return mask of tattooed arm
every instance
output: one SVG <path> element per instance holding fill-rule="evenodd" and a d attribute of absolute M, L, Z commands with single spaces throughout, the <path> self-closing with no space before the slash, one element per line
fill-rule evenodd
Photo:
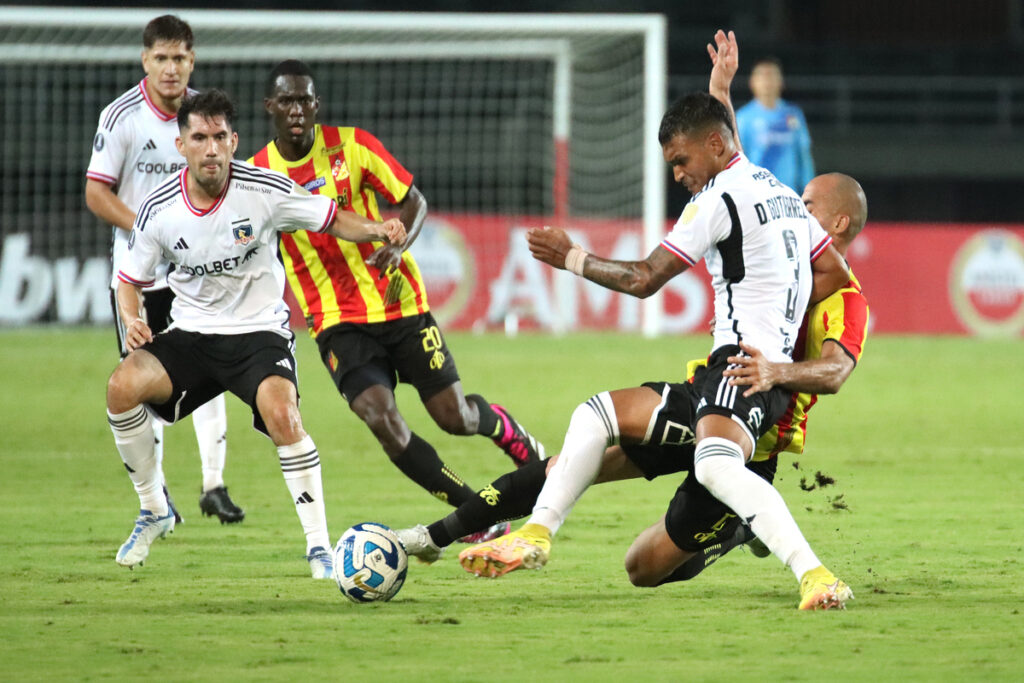
<path fill-rule="evenodd" d="M 544 228 L 529 230 L 526 237 L 533 257 L 558 269 L 569 269 L 589 280 L 609 289 L 641 298 L 645 298 L 655 293 L 670 279 L 688 268 L 688 264 L 661 246 L 656 247 L 644 261 L 619 261 L 601 258 L 584 252 L 572 244 L 567 234 L 561 229 Z"/>

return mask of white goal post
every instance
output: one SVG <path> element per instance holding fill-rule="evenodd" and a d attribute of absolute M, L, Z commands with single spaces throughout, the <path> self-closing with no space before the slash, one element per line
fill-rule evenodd
<path fill-rule="evenodd" d="M 322 107 L 322 119 L 367 127 L 418 175 L 436 183 L 427 194 L 433 211 L 546 216 L 556 225 L 575 219 L 626 219 L 642 221 L 644 249 L 651 250 L 665 233 L 665 170 L 656 136 L 667 92 L 666 21 L 661 15 L 383 13 L 278 11 L 181 10 L 196 35 L 197 65 L 193 80 L 199 87 L 223 87 L 244 105 L 240 113 L 241 156 L 266 140 L 268 127 L 260 105 L 265 75 L 273 64 L 288 57 L 306 60 L 318 75 L 329 71 L 331 97 Z M 5 82 L 2 235 L 29 234 L 36 250 L 51 259 L 102 255 L 104 236 L 79 199 L 89 146 L 100 108 L 140 79 L 141 28 L 160 11 L 149 9 L 0 7 L 0 66 Z M 661 298 L 654 296 L 643 303 L 642 331 L 651 336 L 660 330 Z"/>

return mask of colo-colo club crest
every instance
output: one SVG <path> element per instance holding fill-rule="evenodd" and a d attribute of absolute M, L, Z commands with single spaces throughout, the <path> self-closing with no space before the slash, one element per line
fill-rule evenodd
<path fill-rule="evenodd" d="M 254 240 L 253 229 L 248 218 L 244 218 L 232 223 L 232 233 L 235 245 L 247 245 Z"/>

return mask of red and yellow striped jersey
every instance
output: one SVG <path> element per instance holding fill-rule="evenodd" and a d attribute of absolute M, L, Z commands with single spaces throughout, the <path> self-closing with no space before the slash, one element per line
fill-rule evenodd
<path fill-rule="evenodd" d="M 335 238 L 330 235 L 301 232 L 281 233 L 280 250 L 288 281 L 306 319 L 311 335 L 315 337 L 324 329 L 343 322 L 374 323 L 420 314 L 429 310 L 424 282 L 416 263 L 409 251 L 403 252 L 402 263 L 392 277 L 403 278 L 400 300 L 385 307 L 383 299 L 391 278 L 380 276 L 380 270 L 366 263 L 366 259 L 382 242 L 358 244 Z M 358 128 L 321 126 L 317 124 L 313 146 L 306 156 L 295 162 L 284 160 L 273 141 L 249 159 L 249 163 L 284 173 L 311 192 L 332 197 L 341 209 L 354 212 L 368 218 L 381 220 L 375 193 L 380 193 L 389 203 L 396 204 L 404 200 L 414 178 L 371 133 Z"/>
<path fill-rule="evenodd" d="M 829 340 L 839 344 L 846 353 L 856 362 L 860 360 L 868 330 L 869 308 L 858 281 L 851 273 L 851 278 L 847 285 L 809 309 L 800 330 L 793 356 L 795 360 L 809 360 L 821 357 L 822 345 Z M 818 399 L 816 394 L 793 392 L 790 397 L 786 412 L 780 420 L 766 433 L 758 441 L 753 460 L 766 460 L 783 452 L 802 453 L 804 448 L 808 413 Z"/>

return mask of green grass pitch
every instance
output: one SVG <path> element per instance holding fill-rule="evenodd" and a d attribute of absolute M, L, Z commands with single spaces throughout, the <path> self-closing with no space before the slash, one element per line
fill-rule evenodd
<path fill-rule="evenodd" d="M 838 397 L 824 397 L 812 412 L 807 452 L 781 462 L 778 486 L 817 553 L 853 587 L 856 597 L 846 612 L 799 613 L 796 580 L 779 562 L 736 550 L 692 582 L 653 589 L 632 588 L 621 566 L 633 536 L 662 515 L 679 478 L 597 486 L 584 497 L 555 541 L 551 563 L 541 572 L 516 572 L 496 582 L 463 573 L 451 552 L 434 565 L 411 564 L 406 586 L 391 604 L 353 605 L 332 584 L 309 579 L 301 531 L 269 441 L 252 431 L 247 407 L 230 397 L 227 485 L 248 514 L 243 525 L 223 526 L 198 514 L 200 470 L 190 425 L 168 428 L 165 469 L 186 523 L 154 546 L 146 566 L 129 573 L 112 560 L 131 527 L 138 504 L 114 447 L 104 416 L 104 383 L 115 362 L 112 329 L 36 329 L 0 332 L 0 680 L 422 680 L 426 681 L 705 680 L 1019 680 L 1024 666 L 1024 572 L 1024 424 L 1019 397 L 1024 378 L 1020 341 L 884 337 L 870 339 L 862 363 Z M 686 359 L 707 354 L 707 337 L 647 339 L 611 334 L 506 337 L 453 334 L 448 336 L 467 389 L 504 404 L 556 453 L 573 407 L 596 391 L 681 376 Z M 297 340 L 304 423 L 320 449 L 332 537 L 356 522 L 370 520 L 397 526 L 431 522 L 449 510 L 402 477 L 334 391 L 308 337 Z M 407 386 L 398 399 L 409 421 L 473 487 L 482 486 L 509 468 L 509 462 L 487 439 L 448 437 L 432 424 Z M 799 482 L 820 470 L 836 479 L 836 485 L 803 492 Z"/>

